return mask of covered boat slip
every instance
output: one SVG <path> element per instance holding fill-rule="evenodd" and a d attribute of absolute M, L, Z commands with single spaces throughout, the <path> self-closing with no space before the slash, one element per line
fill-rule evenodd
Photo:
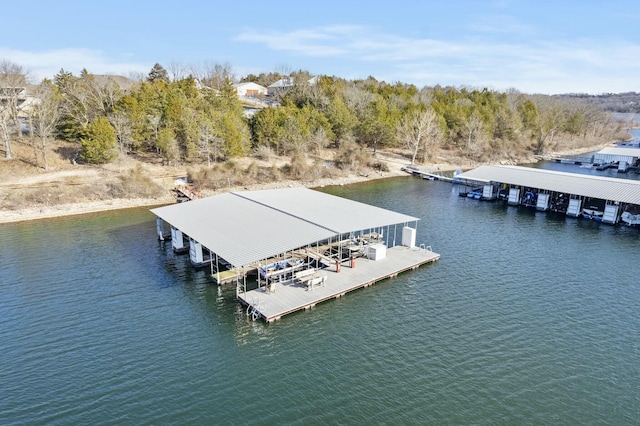
<path fill-rule="evenodd" d="M 624 211 L 636 211 L 640 205 L 640 181 L 561 172 L 514 166 L 482 166 L 476 169 L 457 175 L 461 183 L 468 185 L 469 181 L 477 183 L 483 187 L 482 199 L 489 200 L 504 198 L 511 205 L 522 205 L 534 207 L 540 211 L 557 211 L 573 217 L 582 216 L 613 224 L 618 223 Z"/>
<path fill-rule="evenodd" d="M 631 167 L 636 168 L 638 165 L 638 161 L 640 158 L 640 149 L 633 147 L 634 148 L 624 147 L 607 147 L 594 154 L 593 159 L 593 163 L 598 165 L 603 169 L 607 167 L 613 166 L 617 167 L 619 171 L 623 172 L 628 170 Z"/>
<path fill-rule="evenodd" d="M 308 301 L 299 305 L 305 307 L 330 297 L 336 292 L 340 294 L 429 261 L 440 256 L 428 250 L 416 248 L 416 228 L 408 225 L 413 222 L 417 224 L 418 218 L 304 188 L 234 192 L 158 208 L 150 210 L 157 216 L 158 237 L 164 237 L 164 223 L 171 225 L 172 245 L 175 252 L 185 252 L 185 241 L 189 246 L 188 251 L 192 263 L 197 266 L 210 266 L 212 278 L 219 284 L 236 281 L 238 298 L 251 306 L 252 301 L 240 296 L 249 294 L 248 286 L 258 287 L 254 291 L 271 296 L 271 302 L 288 291 L 272 291 L 293 280 L 297 284 L 292 292 L 300 291 L 304 294 L 310 289 L 319 289 L 301 297 Z M 365 280 L 338 287 L 332 283 L 344 263 L 353 264 L 357 258 L 377 259 L 365 262 L 371 266 L 386 256 L 387 248 L 395 246 L 397 241 L 406 247 L 413 248 L 421 254 L 418 261 L 410 250 L 391 256 L 399 258 L 385 263 L 395 265 L 388 270 L 375 272 Z M 331 295 L 325 295 L 321 288 L 333 289 Z M 274 315 L 259 313 L 262 318 L 269 319 Z M 295 310 L 289 302 L 282 302 L 289 306 L 285 311 Z M 256 279 L 246 279 L 255 273 Z"/>
<path fill-rule="evenodd" d="M 262 287 L 249 291 L 238 293 L 238 298 L 247 308 L 247 314 L 252 315 L 255 320 L 259 317 L 270 323 L 289 313 L 310 308 L 321 302 L 342 296 L 346 293 L 372 284 L 383 279 L 395 276 L 399 273 L 416 268 L 423 264 L 433 262 L 439 259 L 440 255 L 427 248 L 397 246 L 387 250 L 385 258 L 378 260 L 372 260 L 365 258 L 357 258 L 351 266 L 342 267 L 338 273 L 332 268 L 316 271 L 326 278 L 324 282 L 309 285 L 302 279 L 293 279 L 280 283 L 276 283 L 270 288 Z"/>

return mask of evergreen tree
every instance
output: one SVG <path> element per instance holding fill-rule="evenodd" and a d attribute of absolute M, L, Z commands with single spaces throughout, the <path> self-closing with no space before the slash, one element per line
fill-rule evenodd
<path fill-rule="evenodd" d="M 113 128 L 105 116 L 101 116 L 87 126 L 86 132 L 86 136 L 80 140 L 82 147 L 81 158 L 86 162 L 92 164 L 101 164 L 108 163 L 116 157 L 117 139 Z"/>
<path fill-rule="evenodd" d="M 151 70 L 147 78 L 148 81 L 152 83 L 161 80 L 165 82 L 169 82 L 169 79 L 167 71 L 158 63 L 156 63 Z"/>

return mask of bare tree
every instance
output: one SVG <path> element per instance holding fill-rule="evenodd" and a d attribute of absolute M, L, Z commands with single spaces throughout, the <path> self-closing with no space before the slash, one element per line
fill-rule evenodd
<path fill-rule="evenodd" d="M 433 88 L 428 87 L 424 86 L 414 97 L 414 99 L 416 103 L 422 103 L 426 105 L 430 105 L 433 101 Z"/>
<path fill-rule="evenodd" d="M 285 77 L 290 76 L 293 71 L 293 70 L 289 65 L 282 63 L 275 67 L 275 72 L 281 76 L 281 77 Z"/>
<path fill-rule="evenodd" d="M 191 66 L 191 74 L 204 85 L 208 87 L 219 91 L 223 89 L 227 81 L 235 82 L 235 77 L 231 66 L 229 63 L 219 64 L 213 64 L 205 63 L 202 65 L 195 65 Z"/>
<path fill-rule="evenodd" d="M 189 71 L 187 66 L 182 63 L 175 61 L 171 61 L 168 66 L 168 71 L 171 76 L 171 80 L 175 82 L 176 81 L 181 80 L 185 78 L 189 75 Z"/>
<path fill-rule="evenodd" d="M 484 139 L 485 126 L 483 121 L 476 110 L 474 111 L 466 122 L 463 131 L 466 141 L 466 146 L 468 155 L 478 158 L 483 154 L 485 138 Z"/>
<path fill-rule="evenodd" d="M 222 152 L 224 145 L 224 141 L 216 132 L 212 122 L 205 119 L 200 122 L 198 130 L 199 131 L 198 146 L 198 155 L 207 159 L 208 166 L 210 167 L 212 160 L 216 161 Z"/>
<path fill-rule="evenodd" d="M 10 130 L 8 109 L 0 105 L 0 131 L 5 147 L 5 153 L 6 153 L 5 157 L 8 159 L 12 159 L 12 153 L 10 135 Z"/>
<path fill-rule="evenodd" d="M 412 153 L 411 164 L 414 164 L 417 156 L 421 149 L 424 154 L 424 160 L 428 159 L 439 142 L 440 138 L 440 134 L 437 115 L 430 106 L 425 111 L 414 111 L 405 116 L 399 123 L 397 129 L 397 133 L 398 141 L 406 146 Z"/>
<path fill-rule="evenodd" d="M 143 72 L 139 71 L 130 71 L 128 74 L 128 78 L 133 81 L 137 83 L 140 83 L 146 80 L 147 75 Z"/>
<path fill-rule="evenodd" d="M 120 153 L 126 155 L 129 151 L 133 143 L 131 119 L 127 113 L 118 110 L 110 113 L 108 117 L 110 122 L 113 127 L 119 145 Z"/>
<path fill-rule="evenodd" d="M 19 112 L 26 98 L 26 72 L 23 67 L 7 60 L 0 60 L 0 130 L 5 146 L 6 159 L 12 159 L 11 142 L 11 132 L 13 126 L 19 138 L 22 134 L 21 124 L 19 120 Z"/>
<path fill-rule="evenodd" d="M 71 73 L 61 70 L 54 79 L 56 85 L 60 91 L 62 96 L 61 109 L 64 116 L 68 117 L 69 121 L 74 123 L 76 129 L 83 129 L 99 116 L 105 115 L 112 109 L 116 99 L 115 95 L 112 95 L 113 86 L 105 93 L 102 92 L 101 86 L 96 80 L 94 76 L 85 70 L 82 71 L 80 77 L 75 77 Z"/>
<path fill-rule="evenodd" d="M 60 116 L 60 95 L 55 85 L 49 80 L 45 79 L 36 89 L 35 95 L 37 98 L 37 102 L 33 108 L 32 112 L 33 128 L 35 134 L 40 140 L 40 145 L 39 149 L 43 158 L 43 166 L 45 170 L 48 169 L 48 159 L 47 154 L 48 142 L 53 137 L 56 125 Z M 38 165 L 38 159 L 35 139 L 33 143 L 36 160 L 36 165 Z"/>
<path fill-rule="evenodd" d="M 556 102 L 551 97 L 545 96 L 534 97 L 538 110 L 536 117 L 534 133 L 535 141 L 535 145 L 534 154 L 543 154 L 547 148 L 551 148 L 556 134 L 560 129 L 563 120 L 562 110 Z"/>
<path fill-rule="evenodd" d="M 119 85 L 113 77 L 108 75 L 106 76 L 102 75 L 98 76 L 83 70 L 80 77 L 85 85 L 88 92 L 88 100 L 94 107 L 98 111 L 98 115 L 106 115 L 110 113 L 122 96 L 122 91 Z"/>
<path fill-rule="evenodd" d="M 358 87 L 354 85 L 350 85 L 343 89 L 342 93 L 346 104 L 350 109 L 354 111 L 360 119 L 366 116 L 368 106 L 372 103 L 379 100 L 381 96 L 372 92 Z"/>
<path fill-rule="evenodd" d="M 328 138 L 324 129 L 320 127 L 314 133 L 309 136 L 308 141 L 308 145 L 311 152 L 320 153 L 325 147 L 329 145 L 330 141 Z"/>

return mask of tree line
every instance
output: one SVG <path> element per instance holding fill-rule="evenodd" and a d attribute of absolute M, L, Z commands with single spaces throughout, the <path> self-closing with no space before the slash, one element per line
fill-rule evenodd
<path fill-rule="evenodd" d="M 411 84 L 383 82 L 372 77 L 362 80 L 348 80 L 333 76 L 322 76 L 309 83 L 309 72 L 271 73 L 234 78 L 229 65 L 217 65 L 204 72 L 188 72 L 172 63 L 172 77 L 159 63 L 130 87 L 121 87 L 116 78 L 94 75 L 84 69 L 78 76 L 64 70 L 32 87 L 32 94 L 37 100 L 27 110 L 27 125 L 19 119 L 17 87 L 25 81 L 26 72 L 22 67 L 7 61 L 0 61 L 0 128 L 7 158 L 11 158 L 11 141 L 29 134 L 37 163 L 47 168 L 46 147 L 58 139 L 78 144 L 78 161 L 97 164 L 113 161 L 117 156 L 151 151 L 162 156 L 166 164 L 189 162 L 219 162 L 261 151 L 269 151 L 282 157 L 317 152 L 325 148 L 366 148 L 375 154 L 378 149 L 401 148 L 410 153 L 412 162 L 429 162 L 441 150 L 457 151 L 475 160 L 502 159 L 515 152 L 543 153 L 553 147 L 558 138 L 610 137 L 620 129 L 604 111 L 577 98 L 560 99 L 549 96 L 523 94 L 515 90 L 504 92 L 487 89 L 436 86 L 419 88 Z M 254 81 L 266 86 L 284 76 L 291 77 L 293 86 L 278 95 L 274 102 L 249 116 L 245 115 L 234 86 L 235 81 Z"/>
<path fill-rule="evenodd" d="M 625 92 L 623 93 L 605 93 L 596 95 L 576 93 L 578 94 L 569 94 L 555 95 L 559 98 L 569 99 L 574 98 L 580 99 L 590 104 L 606 111 L 622 113 L 631 113 L 635 114 L 640 113 L 640 93 L 634 92 Z"/>

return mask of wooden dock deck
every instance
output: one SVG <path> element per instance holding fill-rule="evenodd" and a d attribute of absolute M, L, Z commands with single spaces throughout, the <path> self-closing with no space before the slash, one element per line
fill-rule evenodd
<path fill-rule="evenodd" d="M 264 287 L 238 294 L 239 301 L 247 307 L 247 313 L 252 315 L 254 319 L 261 318 L 267 322 L 271 322 L 279 319 L 283 316 L 300 310 L 312 308 L 318 303 L 345 295 L 348 292 L 371 285 L 376 282 L 388 278 L 393 277 L 402 272 L 417 268 L 421 265 L 439 260 L 440 255 L 424 248 L 410 248 L 398 246 L 386 249 L 386 257 L 376 261 L 363 258 L 356 259 L 354 268 L 343 264 L 339 273 L 335 272 L 335 267 L 323 269 L 327 276 L 325 286 L 314 286 L 312 290 L 303 285 L 292 282 L 276 284 L 275 291 L 268 292 Z"/>

